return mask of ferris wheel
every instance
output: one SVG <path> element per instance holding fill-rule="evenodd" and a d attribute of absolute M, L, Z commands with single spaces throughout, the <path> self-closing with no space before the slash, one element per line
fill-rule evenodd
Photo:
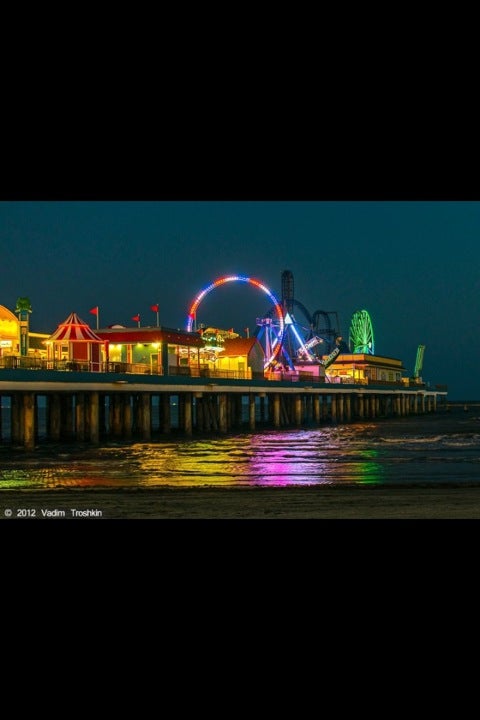
<path fill-rule="evenodd" d="M 227 283 L 246 283 L 262 291 L 270 299 L 272 306 L 269 317 L 265 316 L 262 325 L 263 331 L 258 339 L 264 350 L 264 367 L 266 368 L 274 364 L 281 352 L 285 328 L 285 323 L 281 305 L 273 293 L 262 283 L 254 278 L 238 275 L 222 276 L 211 283 L 198 293 L 189 309 L 186 328 L 189 333 L 196 329 L 197 310 L 203 299 L 215 289 Z"/>
<path fill-rule="evenodd" d="M 361 310 L 355 312 L 352 317 L 349 338 L 349 344 L 351 351 L 355 354 L 359 353 L 368 354 L 374 354 L 374 337 L 372 324 L 370 316 L 367 310 Z"/>

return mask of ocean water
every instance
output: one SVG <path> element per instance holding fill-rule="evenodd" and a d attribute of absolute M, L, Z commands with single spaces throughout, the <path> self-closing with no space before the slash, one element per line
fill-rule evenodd
<path fill-rule="evenodd" d="M 287 430 L 246 433 L 225 436 L 185 438 L 173 435 L 159 442 L 126 444 L 110 442 L 98 447 L 87 445 L 39 444 L 32 453 L 4 444 L 0 446 L 0 491 L 87 490 L 229 487 L 271 487 L 363 484 L 392 485 L 480 485 L 480 406 L 472 402 L 467 412 L 460 406 L 425 415 Z"/>

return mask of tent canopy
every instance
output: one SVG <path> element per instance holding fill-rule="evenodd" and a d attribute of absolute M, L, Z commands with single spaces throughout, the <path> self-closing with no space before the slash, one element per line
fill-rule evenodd
<path fill-rule="evenodd" d="M 47 340 L 47 342 L 76 342 L 105 343 L 105 341 L 101 338 L 82 320 L 78 316 L 75 312 L 72 312 L 64 322 L 59 325 L 57 329 Z"/>

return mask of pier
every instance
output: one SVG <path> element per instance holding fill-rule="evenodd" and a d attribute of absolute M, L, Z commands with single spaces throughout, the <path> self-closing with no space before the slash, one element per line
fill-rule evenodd
<path fill-rule="evenodd" d="M 225 377 L 202 377 L 124 373 L 9 369 L 0 370 L 0 398 L 2 405 L 0 420 L 0 442 L 5 445 L 22 446 L 29 451 L 42 442 L 79 442 L 97 445 L 104 441 L 151 442 L 165 440 L 173 432 L 187 437 L 197 434 L 220 434 L 278 429 L 311 428 L 331 423 L 337 424 L 436 412 L 439 406 L 446 406 L 447 392 L 395 383 L 351 385 L 342 383 L 317 383 L 297 377 L 294 381 L 258 379 L 237 379 Z"/>

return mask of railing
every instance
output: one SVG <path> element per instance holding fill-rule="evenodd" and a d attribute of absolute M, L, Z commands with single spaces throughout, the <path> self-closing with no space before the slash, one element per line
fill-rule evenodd
<path fill-rule="evenodd" d="M 397 386 L 416 387 L 421 389 L 426 387 L 425 383 L 405 383 L 405 379 L 398 381 L 374 380 L 367 378 L 353 378 L 349 376 L 320 377 L 303 371 L 295 372 L 268 372 L 264 374 L 259 372 L 253 372 L 249 367 L 246 371 L 230 370 L 215 370 L 208 367 L 198 366 L 169 366 L 167 376 L 175 376 L 218 378 L 240 380 L 260 379 L 269 381 L 306 382 L 312 385 L 327 384 L 341 384 L 390 386 Z M 164 375 L 162 368 L 146 363 L 132 363 L 109 361 L 110 362 L 69 360 L 47 360 L 42 358 L 18 356 L 5 356 L 0 358 L 0 369 L 15 369 L 52 370 L 70 372 L 87 372 L 129 374 Z M 437 385 L 436 390 L 446 390 L 447 386 Z"/>
<path fill-rule="evenodd" d="M 252 379 L 252 374 L 251 370 L 244 371 L 232 370 L 214 370 L 208 367 L 194 366 L 189 367 L 175 366 L 169 366 L 168 375 L 181 376 L 218 378 L 231 379 Z"/>
<path fill-rule="evenodd" d="M 98 372 L 152 374 L 152 370 L 151 365 L 144 363 L 135 363 L 71 360 L 61 360 L 55 359 L 49 360 L 41 358 L 17 356 L 7 356 L 5 357 L 0 357 L 0 369 L 20 369 L 43 370 L 51 370 L 71 372 Z M 155 371 L 154 370 L 153 374 L 163 374 Z"/>
<path fill-rule="evenodd" d="M 164 375 L 162 368 L 158 369 L 157 365 L 152 366 L 147 363 L 131 363 L 111 361 L 107 362 L 72 360 L 49 360 L 41 358 L 17 356 L 0 357 L 0 369 L 52 370 L 70 372 L 92 372 L 126 374 Z M 250 369 L 246 371 L 226 370 L 214 370 L 207 367 L 197 366 L 186 367 L 182 366 L 169 366 L 168 375 L 175 376 L 202 377 L 236 379 L 251 379 L 252 373 Z"/>
<path fill-rule="evenodd" d="M 0 369 L 17 369 L 62 370 L 62 371 L 67 370 L 67 360 L 47 360 L 42 358 L 17 356 L 5 356 L 0 358 Z"/>
<path fill-rule="evenodd" d="M 347 384 L 364 385 L 368 384 L 368 378 L 354 378 L 350 376 L 345 376 L 326 376 L 325 382 L 329 384 Z"/>

